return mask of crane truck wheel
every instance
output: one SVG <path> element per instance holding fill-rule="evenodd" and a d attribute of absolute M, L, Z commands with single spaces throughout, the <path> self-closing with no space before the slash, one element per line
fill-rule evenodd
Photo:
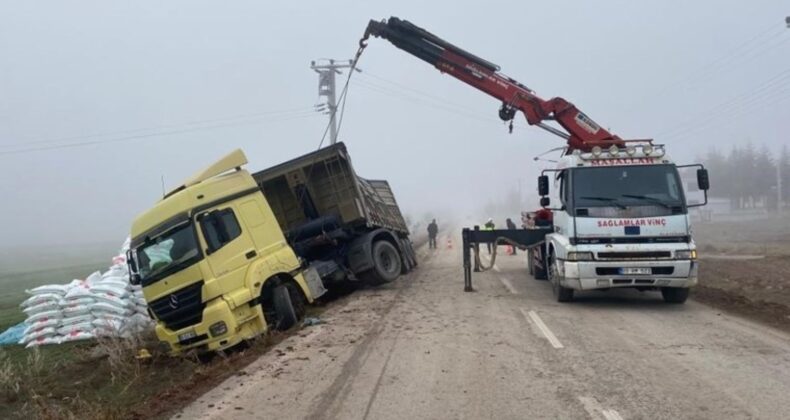
<path fill-rule="evenodd" d="M 690 289 L 688 288 L 683 288 L 663 287 L 661 291 L 663 298 L 666 303 L 679 304 L 683 304 L 687 299 L 689 295 Z"/>
<path fill-rule="evenodd" d="M 529 257 L 529 262 L 530 272 L 535 280 L 547 280 L 548 278 L 546 268 L 547 264 L 545 260 L 544 261 L 543 267 L 540 267 L 535 264 L 535 251 L 533 250 L 528 251 Z"/>
<path fill-rule="evenodd" d="M 275 329 L 281 331 L 288 330 L 296 324 L 298 320 L 297 315 L 292 302 L 288 287 L 285 285 L 280 285 L 275 288 L 272 293 L 272 300 L 276 317 L 275 320 Z"/>
<path fill-rule="evenodd" d="M 362 275 L 363 279 L 370 284 L 374 285 L 378 285 L 390 282 L 394 280 L 401 274 L 402 266 L 401 257 L 395 247 L 389 242 L 385 240 L 379 240 L 373 244 L 372 250 L 373 268 Z"/>
<path fill-rule="evenodd" d="M 555 297 L 558 302 L 569 302 L 573 300 L 574 289 L 572 289 L 561 286 L 556 267 L 556 259 L 552 251 L 549 257 L 547 266 L 548 278 L 552 285 Z"/>

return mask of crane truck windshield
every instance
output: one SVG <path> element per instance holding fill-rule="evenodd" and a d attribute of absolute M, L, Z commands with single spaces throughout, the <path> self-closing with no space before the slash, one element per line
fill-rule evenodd
<path fill-rule="evenodd" d="M 132 265 L 132 271 L 139 275 L 140 283 L 144 286 L 155 282 L 173 273 L 181 270 L 197 262 L 201 257 L 195 232 L 192 223 L 187 222 L 178 225 L 155 237 L 148 239 L 141 245 L 131 252 Z"/>
<path fill-rule="evenodd" d="M 677 213 L 678 208 L 684 208 L 684 198 L 677 169 L 672 165 L 641 165 L 639 166 L 622 166 L 577 168 L 573 169 L 572 181 L 573 203 L 576 208 L 615 207 L 621 209 L 643 206 L 660 207 L 655 211 L 668 214 Z"/>

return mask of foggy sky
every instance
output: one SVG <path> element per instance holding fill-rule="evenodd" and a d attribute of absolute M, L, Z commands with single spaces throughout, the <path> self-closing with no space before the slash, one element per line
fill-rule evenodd
<path fill-rule="evenodd" d="M 167 189 L 237 146 L 246 151 L 253 171 L 316 149 L 328 117 L 310 110 L 318 102 L 316 74 L 309 68 L 310 61 L 321 58 L 351 59 L 368 20 L 398 15 L 495 64 L 545 98 L 563 95 L 600 124 L 624 138 L 657 138 L 679 162 L 689 162 L 715 144 L 726 150 L 734 144 L 787 144 L 790 127 L 787 74 L 790 69 L 790 29 L 781 30 L 790 11 L 786 1 L 698 1 L 454 2 L 398 1 L 271 2 L 243 1 L 28 2 L 0 0 L 0 233 L 0 245 L 59 244 L 122 241 L 134 217 L 161 197 L 163 176 Z M 479 217 L 478 209 L 522 184 L 523 194 L 532 196 L 538 170 L 547 164 L 532 161 L 533 156 L 564 143 L 517 118 L 518 127 L 511 136 L 496 116 L 497 101 L 445 75 L 380 39 L 372 39 L 359 64 L 364 73 L 352 77 L 341 135 L 361 176 L 390 180 L 402 208 L 416 216 L 429 212 Z M 12 153 L 24 149 L 100 141 L 106 143 L 33 152 Z M 775 77 L 784 84 L 764 85 Z M 750 97 L 749 90 L 765 87 Z"/>

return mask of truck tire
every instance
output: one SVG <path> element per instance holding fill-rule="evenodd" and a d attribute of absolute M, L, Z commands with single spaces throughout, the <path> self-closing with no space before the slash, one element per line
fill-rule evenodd
<path fill-rule="evenodd" d="M 556 270 L 555 264 L 556 262 L 553 253 L 549 256 L 549 260 L 546 268 L 548 273 L 548 278 L 552 285 L 553 291 L 557 302 L 569 302 L 573 300 L 574 290 L 572 289 L 561 286 Z"/>
<path fill-rule="evenodd" d="M 528 250 L 526 254 L 527 254 L 527 258 L 528 274 L 534 276 L 534 264 L 532 250 Z"/>
<path fill-rule="evenodd" d="M 548 280 L 548 277 L 546 269 L 546 263 L 544 259 L 543 267 L 538 267 L 535 263 L 534 259 L 535 257 L 535 251 L 530 249 L 529 253 L 530 257 L 530 262 L 529 260 L 532 275 L 535 280 Z"/>
<path fill-rule="evenodd" d="M 280 285 L 275 288 L 272 293 L 272 299 L 276 317 L 275 322 L 275 329 L 279 331 L 285 331 L 296 325 L 298 320 L 297 315 L 294 309 L 288 287 L 285 285 Z"/>
<path fill-rule="evenodd" d="M 412 269 L 417 268 L 418 264 L 415 251 L 411 242 L 409 239 L 405 239 L 406 246 L 405 250 L 408 257 L 411 261 Z"/>
<path fill-rule="evenodd" d="M 683 304 L 687 299 L 689 295 L 690 289 L 688 288 L 683 288 L 663 287 L 661 291 L 663 298 L 666 303 L 677 304 Z"/>
<path fill-rule="evenodd" d="M 373 268 L 362 275 L 363 279 L 370 284 L 374 285 L 378 285 L 390 282 L 396 279 L 401 274 L 401 258 L 397 249 L 389 242 L 385 240 L 379 240 L 373 244 L 372 250 Z"/>

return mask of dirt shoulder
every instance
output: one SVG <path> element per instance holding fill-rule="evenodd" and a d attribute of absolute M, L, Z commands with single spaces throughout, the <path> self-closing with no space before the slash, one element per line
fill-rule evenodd
<path fill-rule="evenodd" d="M 753 319 L 786 331 L 790 331 L 790 216 L 781 218 L 773 216 L 758 220 L 720 222 L 695 225 L 696 238 L 700 252 L 700 282 L 694 293 L 694 299 L 720 309 Z M 756 258 L 738 258 L 747 255 Z"/>

